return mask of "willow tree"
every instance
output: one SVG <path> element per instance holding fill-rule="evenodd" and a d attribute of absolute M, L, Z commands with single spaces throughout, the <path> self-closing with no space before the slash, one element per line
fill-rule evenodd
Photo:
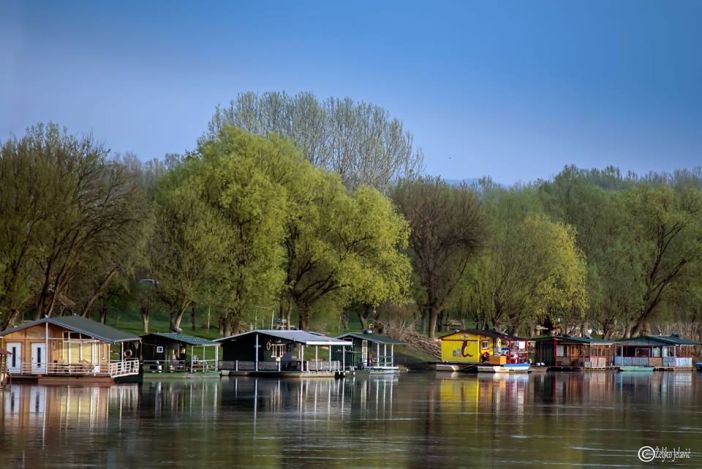
<path fill-rule="evenodd" d="M 347 188 L 354 189 L 362 185 L 368 185 L 385 191 L 393 181 L 418 174 L 422 165 L 422 152 L 414 149 L 412 135 L 405 130 L 401 121 L 391 117 L 385 109 L 369 103 L 354 101 L 348 98 L 320 100 L 308 92 L 290 96 L 283 92 L 271 92 L 260 95 L 250 92 L 241 94 L 226 107 L 218 107 L 209 125 L 209 132 L 205 139 L 216 138 L 220 130 L 226 126 L 240 127 L 258 135 L 278 134 L 294 141 L 303 154 L 313 165 L 339 174 Z"/>
<path fill-rule="evenodd" d="M 465 186 L 453 187 L 438 178 L 422 178 L 415 181 L 403 181 L 392 191 L 392 197 L 410 225 L 409 251 L 415 274 L 416 291 L 415 298 L 420 307 L 423 321 L 427 326 L 427 331 L 432 337 L 436 334 L 438 318 L 443 307 L 464 275 L 469 264 L 485 241 L 485 219 L 478 200 L 472 190 Z"/>
<path fill-rule="evenodd" d="M 475 312 L 482 327 L 499 329 L 514 333 L 518 331 L 532 333 L 536 325 L 546 322 L 557 325 L 564 331 L 568 331 L 569 327 L 580 326 L 587 303 L 586 278 L 586 265 L 583 257 L 575 244 L 574 231 L 565 224 L 552 222 L 542 215 L 528 214 L 521 220 L 515 220 L 511 227 L 501 226 L 492 227 L 491 236 L 486 248 L 476 263 L 471 266 L 463 296 L 463 304 L 469 310 Z"/>
<path fill-rule="evenodd" d="M 202 165 L 202 177 L 196 185 L 202 186 L 203 199 L 219 218 L 228 231 L 221 280 L 215 283 L 218 298 L 225 300 L 225 306 L 242 312 L 274 303 L 273 294 L 279 294 L 280 313 L 286 316 L 297 314 L 300 328 L 307 328 L 322 305 L 338 311 L 353 300 L 375 304 L 399 298 L 407 288 L 410 268 L 404 252 L 408 228 L 387 198 L 374 189 L 363 187 L 350 194 L 337 175 L 316 168 L 303 158 L 291 142 L 278 136 L 262 137 L 231 127 L 224 127 L 212 138 L 202 141 L 194 164 Z"/>

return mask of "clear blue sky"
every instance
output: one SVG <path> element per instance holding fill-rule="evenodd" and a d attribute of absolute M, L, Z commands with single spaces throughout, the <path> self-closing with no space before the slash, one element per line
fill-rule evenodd
<path fill-rule="evenodd" d="M 0 139 L 22 134 L 27 126 L 39 121 L 56 121 L 76 133 L 91 132 L 116 152 L 134 152 L 144 160 L 193 148 L 218 103 L 225 103 L 242 91 L 311 91 L 320 97 L 350 97 L 379 104 L 401 119 L 426 154 L 426 172 L 454 179 L 489 175 L 501 182 L 527 181 L 556 174 L 566 164 L 597 168 L 610 164 L 638 172 L 702 166 L 702 1 L 487 1 L 483 2 L 277 1 L 219 2 L 97 1 L 51 2 L 4 0 L 0 20 Z"/>

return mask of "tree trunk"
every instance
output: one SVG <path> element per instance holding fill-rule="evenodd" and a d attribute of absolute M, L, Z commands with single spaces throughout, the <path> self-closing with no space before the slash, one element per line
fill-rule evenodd
<path fill-rule="evenodd" d="M 149 333 L 149 326 L 150 310 L 148 306 L 143 306 L 142 304 L 141 311 L 142 315 L 143 327 L 145 333 Z"/>
<path fill-rule="evenodd" d="M 89 318 L 90 310 L 95 301 L 102 295 L 114 276 L 118 273 L 118 267 L 114 267 L 108 274 L 105 278 L 101 284 L 95 291 L 87 303 L 83 311 L 82 316 L 88 318 Z"/>
<path fill-rule="evenodd" d="M 362 306 L 358 306 L 354 309 L 356 309 L 357 315 L 360 322 L 361 322 L 362 328 L 364 331 L 368 329 L 369 325 L 368 316 L 368 310 L 366 307 Z"/>
<path fill-rule="evenodd" d="M 0 324 L 0 330 L 4 330 L 14 325 L 20 315 L 20 311 L 15 308 L 11 308 L 8 314 L 4 318 L 2 324 Z"/>
<path fill-rule="evenodd" d="M 177 311 L 172 312 L 170 318 L 170 331 L 180 333 L 182 332 L 180 325 L 183 317 L 188 305 L 188 302 L 183 302 Z"/>
<path fill-rule="evenodd" d="M 440 311 L 439 307 L 435 305 L 431 307 L 430 312 L 430 317 L 429 334 L 431 338 L 435 338 L 437 330 L 437 322 L 439 315 Z"/>
<path fill-rule="evenodd" d="M 106 323 L 107 315 L 107 305 L 103 302 L 101 310 L 100 321 L 103 325 L 104 324 Z"/>
<path fill-rule="evenodd" d="M 228 337 L 232 335 L 232 327 L 230 319 L 225 315 L 223 315 L 220 319 L 220 335 L 223 337 Z"/>
<path fill-rule="evenodd" d="M 193 331 L 195 331 L 197 327 L 196 322 L 196 307 L 194 303 L 191 307 L 191 326 Z"/>
<path fill-rule="evenodd" d="M 299 318 L 298 329 L 303 330 L 307 330 L 307 329 L 309 325 L 309 310 L 306 309 L 302 310 L 302 308 L 299 312 Z"/>

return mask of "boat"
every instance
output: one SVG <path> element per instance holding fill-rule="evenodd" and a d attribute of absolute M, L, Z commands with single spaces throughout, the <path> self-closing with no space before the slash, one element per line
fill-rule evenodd
<path fill-rule="evenodd" d="M 441 372 L 466 372 L 475 371 L 475 364 L 467 363 L 454 363 L 438 362 L 434 364 L 434 366 L 436 371 Z"/>
<path fill-rule="evenodd" d="M 654 371 L 654 367 L 650 366 L 619 366 L 618 369 L 619 372 L 652 372 Z"/>
<path fill-rule="evenodd" d="M 695 364 L 697 371 L 702 371 L 702 362 L 698 362 Z"/>
<path fill-rule="evenodd" d="M 490 365 L 489 364 L 481 365 L 477 367 L 479 373 L 528 373 L 530 369 L 529 363 L 516 363 L 514 364 Z"/>
<path fill-rule="evenodd" d="M 397 366 L 369 366 L 368 367 L 360 368 L 353 371 L 359 374 L 382 375 L 386 375 L 399 374 L 401 369 Z"/>

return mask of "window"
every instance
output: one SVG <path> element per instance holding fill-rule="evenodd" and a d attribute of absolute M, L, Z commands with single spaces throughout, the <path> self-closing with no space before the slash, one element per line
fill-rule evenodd
<path fill-rule="evenodd" d="M 156 346 L 156 353 L 163 353 L 164 351 L 164 347 L 162 346 Z"/>
<path fill-rule="evenodd" d="M 489 347 L 489 341 L 487 340 L 482 340 L 481 343 L 481 349 L 488 349 Z"/>

